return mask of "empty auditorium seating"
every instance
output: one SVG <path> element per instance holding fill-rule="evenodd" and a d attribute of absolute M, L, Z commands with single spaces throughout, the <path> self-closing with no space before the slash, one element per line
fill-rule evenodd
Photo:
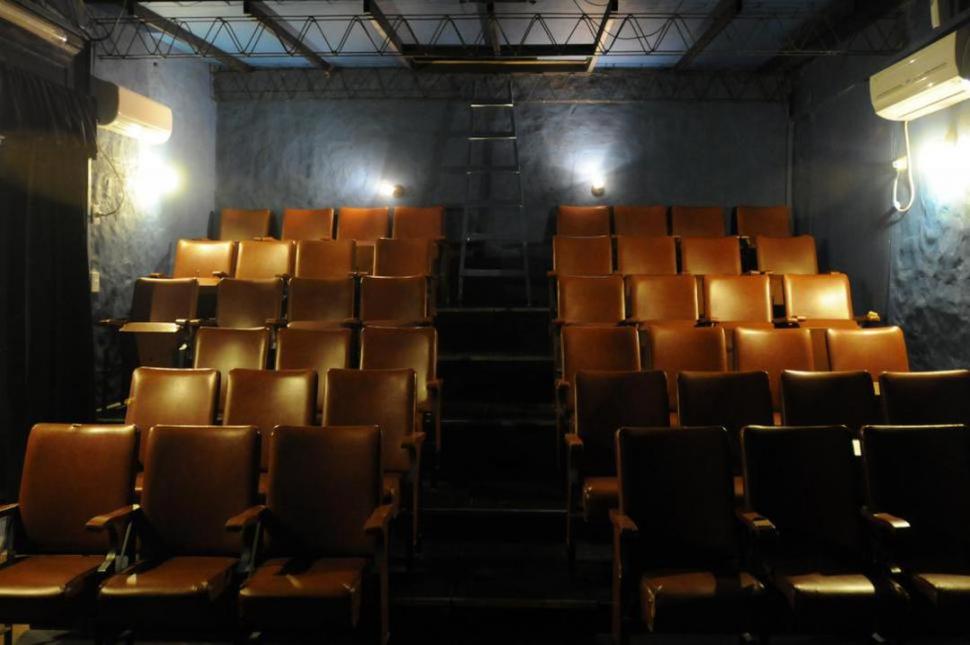
<path fill-rule="evenodd" d="M 279 427 L 270 437 L 267 504 L 233 519 L 226 527 L 236 533 L 255 526 L 264 533 L 256 543 L 271 545 L 260 552 L 254 568 L 239 590 L 239 615 L 244 631 L 278 635 L 341 635 L 372 624 L 380 630 L 372 642 L 385 643 L 388 637 L 388 527 L 393 508 L 382 504 L 381 431 L 372 427 Z M 363 612 L 373 605 L 372 616 Z M 368 602 L 369 598 L 379 598 L 377 603 Z"/>
<path fill-rule="evenodd" d="M 654 275 L 677 274 L 677 267 L 676 243 L 675 238 L 669 236 L 647 237 L 637 237 L 624 235 L 616 237 L 617 257 L 617 272 L 624 275 Z"/>
<path fill-rule="evenodd" d="M 761 275 L 728 276 L 720 275 L 707 275 L 704 279 L 705 318 L 720 325 L 730 327 L 741 325 L 752 327 L 772 327 L 772 306 L 769 280 L 767 276 Z"/>
<path fill-rule="evenodd" d="M 726 235 L 723 208 L 715 206 L 671 206 L 671 233 L 676 236 L 687 237 L 717 237 Z"/>
<path fill-rule="evenodd" d="M 279 370 L 312 369 L 317 375 L 316 413 L 321 416 L 326 394 L 326 373 L 330 368 L 345 369 L 350 367 L 350 360 L 352 333 L 350 329 L 342 328 L 320 329 L 304 329 L 289 327 L 278 331 L 275 361 L 275 368 Z"/>
<path fill-rule="evenodd" d="M 579 206 L 561 205 L 557 207 L 556 228 L 556 236 L 582 237 L 589 236 L 607 236 L 611 234 L 610 219 L 610 210 L 608 206 Z"/>
<path fill-rule="evenodd" d="M 620 324 L 626 319 L 624 289 L 624 281 L 622 276 L 614 274 L 606 276 L 561 276 L 557 281 L 558 318 L 555 322 L 559 324 Z"/>
<path fill-rule="evenodd" d="M 865 425 L 878 422 L 879 418 L 876 398 L 869 375 L 865 371 L 847 372 L 802 372 L 787 370 L 781 373 L 782 422 L 787 426 L 843 425 L 856 430 Z"/>
<path fill-rule="evenodd" d="M 629 295 L 629 319 L 643 326 L 657 322 L 676 323 L 688 326 L 695 325 L 699 317 L 697 280 L 691 275 L 633 275 L 626 278 Z"/>
<path fill-rule="evenodd" d="M 307 240 L 297 242 L 294 274 L 296 277 L 317 279 L 328 278 L 343 278 L 355 273 L 355 263 L 356 243 L 352 240 Z"/>
<path fill-rule="evenodd" d="M 180 239 L 176 245 L 171 278 L 196 278 L 199 282 L 200 288 L 210 288 L 215 287 L 221 277 L 233 276 L 235 268 L 236 246 L 232 241 L 220 241 Z"/>
<path fill-rule="evenodd" d="M 829 327 L 856 327 L 853 317 L 851 294 L 848 277 L 840 272 L 831 274 L 805 275 L 786 274 L 783 281 L 786 317 L 798 321 L 802 326 Z"/>
<path fill-rule="evenodd" d="M 420 238 L 410 239 L 397 239 L 381 238 L 376 242 L 373 274 L 377 276 L 386 276 L 399 277 L 420 275 L 429 276 L 433 274 L 432 253 L 432 248 L 429 240 Z"/>
<path fill-rule="evenodd" d="M 334 208 L 308 209 L 285 208 L 283 212 L 281 235 L 281 240 L 324 240 L 333 238 L 334 220 Z"/>
<path fill-rule="evenodd" d="M 252 210 L 228 208 L 221 209 L 218 240 L 224 240 L 239 241 L 262 237 L 268 237 L 270 233 L 271 219 L 272 215 L 270 209 L 256 209 Z"/>
<path fill-rule="evenodd" d="M 685 237 L 681 239 L 681 272 L 686 274 L 703 275 L 741 275 L 740 247 L 738 238 L 733 236 L 727 237 Z"/>
<path fill-rule="evenodd" d="M 266 239 L 261 240 L 245 240 L 238 243 L 235 278 L 250 280 L 281 278 L 288 277 L 294 273 L 295 247 L 294 242 Z"/>
<path fill-rule="evenodd" d="M 579 371 L 639 371 L 641 366 L 638 335 L 636 329 L 628 327 L 568 326 L 562 329 L 561 355 L 562 377 L 556 381 L 557 409 L 559 414 L 560 430 L 566 430 L 567 411 L 572 410 L 573 400 L 572 386 L 576 375 Z"/>
<path fill-rule="evenodd" d="M 791 212 L 788 206 L 780 205 L 776 206 L 737 206 L 736 211 L 736 226 L 738 235 L 754 238 L 758 236 L 779 237 L 786 237 L 791 235 Z M 756 243 L 760 246 L 760 240 Z"/>
<path fill-rule="evenodd" d="M 578 237 L 555 236 L 553 240 L 553 266 L 552 273 L 556 275 L 607 275 L 613 272 L 612 242 L 610 236 Z"/>
<path fill-rule="evenodd" d="M 364 276 L 361 281 L 359 318 L 364 325 L 403 326 L 430 324 L 432 318 L 426 281 L 424 276 L 392 277 Z"/>
<path fill-rule="evenodd" d="M 756 239 L 756 262 L 759 271 L 770 274 L 772 286 L 772 297 L 775 305 L 784 305 L 784 292 L 783 275 L 810 275 L 818 273 L 818 264 L 814 237 L 807 235 L 792 237 L 767 237 L 759 235 Z"/>
<path fill-rule="evenodd" d="M 625 206 L 621 205 L 613 207 L 614 232 L 616 236 L 668 236 L 668 210 L 666 206 L 659 205 L 641 206 Z"/>
<path fill-rule="evenodd" d="M 880 377 L 880 392 L 884 421 L 889 424 L 923 425 L 928 424 L 970 424 L 970 370 L 950 370 L 930 372 L 885 372 Z"/>
<path fill-rule="evenodd" d="M 781 410 L 781 373 L 785 370 L 810 371 L 815 368 L 814 364 L 810 331 L 806 329 L 760 329 L 740 327 L 734 330 L 734 347 L 735 367 L 740 372 L 762 370 L 768 373 L 774 410 L 779 414 Z"/>
<path fill-rule="evenodd" d="M 723 372 L 728 370 L 728 361 L 725 329 L 718 327 L 690 327 L 660 323 L 650 326 L 646 332 L 646 353 L 645 365 L 651 369 L 664 371 L 668 382 L 668 394 L 672 412 L 677 409 L 677 380 L 681 371 L 704 371 Z"/>
<path fill-rule="evenodd" d="M 218 283 L 216 297 L 216 323 L 219 327 L 234 328 L 252 328 L 278 324 L 282 313 L 283 293 L 283 281 L 279 278 L 256 280 L 246 280 L 227 278 Z"/>
<path fill-rule="evenodd" d="M 398 206 L 394 208 L 392 223 L 392 237 L 396 239 L 422 239 L 440 241 L 444 239 L 444 207 L 440 206 L 424 207 Z"/>
<path fill-rule="evenodd" d="M 362 273 L 369 273 L 373 272 L 374 245 L 377 239 L 388 236 L 388 207 L 365 208 L 351 207 L 341 207 L 338 211 L 336 234 L 337 240 L 354 240 L 356 244 L 356 252 L 355 269 Z"/>
<path fill-rule="evenodd" d="M 318 329 L 352 324 L 356 323 L 355 312 L 355 287 L 354 278 L 346 276 L 334 278 L 294 278 L 290 280 L 287 304 L 287 317 L 289 328 Z"/>
<path fill-rule="evenodd" d="M 617 435 L 617 455 L 620 495 L 620 508 L 612 514 L 614 535 L 613 600 L 613 630 L 616 643 L 623 643 L 626 624 L 634 617 L 650 631 L 746 633 L 757 631 L 764 587 L 755 577 L 740 567 L 741 547 L 734 512 L 728 439 L 723 428 L 710 427 L 673 429 L 653 428 L 621 428 Z"/>
<path fill-rule="evenodd" d="M 829 329 L 826 333 L 826 341 L 831 369 L 837 371 L 867 370 L 878 389 L 879 375 L 884 372 L 904 372 L 909 371 L 908 355 L 902 330 L 898 327 L 883 327 L 864 329 Z"/>
<path fill-rule="evenodd" d="M 193 368 L 207 368 L 218 370 L 220 377 L 219 411 L 223 409 L 229 373 L 232 369 L 265 369 L 270 343 L 270 331 L 264 328 L 240 329 L 201 327 L 196 336 Z"/>

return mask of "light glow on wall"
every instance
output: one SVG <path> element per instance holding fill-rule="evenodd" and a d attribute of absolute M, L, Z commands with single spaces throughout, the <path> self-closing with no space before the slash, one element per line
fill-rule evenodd
<path fill-rule="evenodd" d="M 951 203 L 965 199 L 970 188 L 970 141 L 959 137 L 955 129 L 951 128 L 944 136 L 931 139 L 922 146 L 919 153 L 919 171 L 926 187 L 934 200 L 944 203 Z"/>
<path fill-rule="evenodd" d="M 143 145 L 140 150 L 136 164 L 129 176 L 128 183 L 128 190 L 135 204 L 142 208 L 152 208 L 158 206 L 163 198 L 176 192 L 181 187 L 181 175 L 177 169 L 157 152 Z"/>

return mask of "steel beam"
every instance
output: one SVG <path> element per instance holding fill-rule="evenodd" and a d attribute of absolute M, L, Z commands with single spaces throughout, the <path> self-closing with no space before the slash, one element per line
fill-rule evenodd
<path fill-rule="evenodd" d="M 608 50 L 606 43 L 607 38 L 611 37 L 615 38 L 613 31 L 615 22 L 614 15 L 618 10 L 618 0 L 609 0 L 606 6 L 602 20 L 601 20 L 594 40 L 593 49 L 593 54 L 590 56 L 587 67 L 587 72 L 592 72 L 598 63 L 601 53 Z"/>
<path fill-rule="evenodd" d="M 742 0 L 721 0 L 712 12 L 710 21 L 705 31 L 690 47 L 674 66 L 675 70 L 683 70 L 688 68 L 693 62 L 728 26 L 742 10 Z"/>
<path fill-rule="evenodd" d="M 154 12 L 139 3 L 135 2 L 126 5 L 128 14 L 175 39 L 183 42 L 191 47 L 197 55 L 214 58 L 227 67 L 240 72 L 250 72 L 253 68 L 246 63 L 220 49 L 206 40 L 197 36 L 170 19 Z"/>
<path fill-rule="evenodd" d="M 363 11 L 365 15 L 369 16 L 372 28 L 378 33 L 386 44 L 387 48 L 396 55 L 398 60 L 402 66 L 409 68 L 413 67 L 411 60 L 404 55 L 403 46 L 401 39 L 393 25 L 389 21 L 376 0 L 364 0 L 363 7 Z"/>
<path fill-rule="evenodd" d="M 288 47 L 308 61 L 312 66 L 325 71 L 333 70 L 333 66 L 318 55 L 305 43 L 301 34 L 294 30 L 287 20 L 279 15 L 259 0 L 245 0 L 243 4 L 244 13 L 248 14 L 254 17 L 277 37 L 284 46 L 284 48 Z"/>

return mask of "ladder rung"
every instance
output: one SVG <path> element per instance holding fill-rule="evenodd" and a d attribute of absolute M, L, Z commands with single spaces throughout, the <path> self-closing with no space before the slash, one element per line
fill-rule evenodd
<path fill-rule="evenodd" d="M 493 132 L 491 133 L 474 133 L 467 136 L 467 141 L 482 141 L 505 140 L 516 140 L 516 136 L 514 132 Z"/>
<path fill-rule="evenodd" d="M 525 275 L 525 271 L 521 269 L 479 269 L 463 268 L 461 270 L 461 274 L 467 277 L 519 277 Z"/>
<path fill-rule="evenodd" d="M 476 103 L 472 103 L 469 107 L 473 109 L 494 108 L 513 108 L 514 104 L 510 102 L 480 102 Z"/>

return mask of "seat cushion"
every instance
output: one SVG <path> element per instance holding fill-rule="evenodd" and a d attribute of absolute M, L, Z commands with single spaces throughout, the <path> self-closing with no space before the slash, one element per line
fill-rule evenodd
<path fill-rule="evenodd" d="M 642 616 L 649 630 L 660 631 L 684 630 L 721 632 L 754 631 L 756 626 L 754 622 L 757 610 L 755 603 L 760 602 L 764 589 L 759 581 L 745 571 L 720 575 L 710 571 L 665 571 L 644 573 L 640 582 Z"/>
<path fill-rule="evenodd" d="M 309 560 L 278 558 L 269 560 L 260 566 L 243 585 L 239 593 L 240 614 L 244 622 L 251 627 L 265 629 L 303 629 L 327 625 L 350 628 L 356 625 L 360 610 L 362 581 L 367 560 L 363 558 L 341 558 Z"/>
<path fill-rule="evenodd" d="M 617 508 L 619 495 L 618 488 L 618 481 L 616 477 L 585 477 L 582 483 L 582 505 L 584 517 L 587 521 L 607 518 L 610 509 Z"/>
<path fill-rule="evenodd" d="M 83 599 L 94 591 L 97 579 L 96 570 L 104 560 L 103 556 L 87 555 L 35 555 L 21 558 L 0 569 L 0 621 L 7 623 L 34 623 L 48 625 L 63 624 L 60 619 L 68 619 L 67 614 L 76 614 L 91 609 L 85 601 L 93 600 L 93 596 Z"/>
<path fill-rule="evenodd" d="M 970 610 L 970 573 L 946 573 L 916 572 L 911 575 L 914 590 L 931 604 L 935 610 L 943 612 L 943 618 L 950 616 L 954 618 L 963 617 L 964 621 Z"/>
<path fill-rule="evenodd" d="M 813 571 L 801 573 L 777 575 L 772 580 L 787 601 L 797 625 L 810 631 L 820 631 L 833 630 L 841 632 L 861 630 L 871 630 L 875 617 L 877 596 L 876 587 L 867 576 L 857 573 L 830 573 Z"/>

